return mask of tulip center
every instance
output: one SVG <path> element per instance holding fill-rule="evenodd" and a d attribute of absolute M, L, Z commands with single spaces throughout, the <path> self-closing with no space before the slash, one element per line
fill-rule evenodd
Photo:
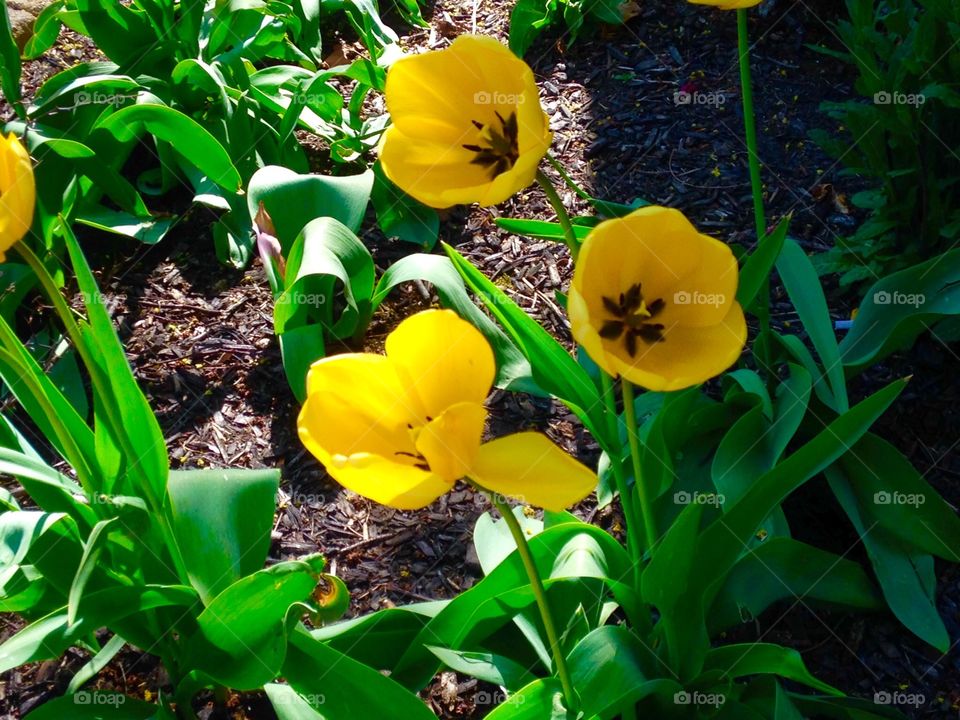
<path fill-rule="evenodd" d="M 417 468 L 426 471 L 430 470 L 429 464 L 423 454 L 418 451 L 413 452 L 401 451 L 395 451 L 395 456 L 412 459 L 414 461 L 412 465 Z M 420 426 L 415 426 L 408 423 L 407 428 L 413 447 L 415 448 L 420 435 L 424 428 Z M 427 422 L 433 421 L 431 417 L 427 416 Z"/>
<path fill-rule="evenodd" d="M 480 142 L 476 144 L 465 144 L 461 147 L 475 153 L 475 157 L 471 160 L 471 164 L 481 165 L 489 170 L 492 179 L 513 168 L 519 157 L 518 122 L 516 113 L 512 112 L 507 119 L 495 111 L 499 126 L 495 123 L 484 124 L 473 119 L 473 124 L 480 132 Z"/>
<path fill-rule="evenodd" d="M 638 349 L 638 339 L 649 345 L 661 342 L 665 339 L 663 333 L 665 325 L 651 321 L 664 309 L 665 302 L 659 298 L 647 304 L 643 296 L 641 283 L 636 283 L 616 299 L 604 296 L 602 300 L 605 310 L 614 317 L 604 322 L 599 333 L 602 338 L 609 340 L 622 340 L 627 351 L 631 357 L 635 357 Z"/>

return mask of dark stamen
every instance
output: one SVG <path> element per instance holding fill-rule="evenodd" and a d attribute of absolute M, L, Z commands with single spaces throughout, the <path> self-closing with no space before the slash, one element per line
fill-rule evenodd
<path fill-rule="evenodd" d="M 635 357 L 638 349 L 637 338 L 650 345 L 664 341 L 664 324 L 649 321 L 665 309 L 665 301 L 659 298 L 644 306 L 641 283 L 635 283 L 625 292 L 619 294 L 618 301 L 605 296 L 601 298 L 605 310 L 615 318 L 604 322 L 599 333 L 602 338 L 608 340 L 618 340 L 622 335 L 625 348 L 631 357 Z M 646 313 L 640 313 L 641 308 L 645 308 Z"/>
<path fill-rule="evenodd" d="M 473 144 L 463 144 L 463 148 L 476 154 L 470 163 L 483 166 L 489 170 L 492 179 L 513 168 L 519 157 L 519 129 L 516 113 L 511 113 L 506 120 L 498 111 L 494 112 L 500 124 L 499 129 L 491 125 L 487 126 L 475 120 L 470 121 L 476 128 L 482 131 L 486 130 L 488 137 L 483 139 L 489 146 Z"/>

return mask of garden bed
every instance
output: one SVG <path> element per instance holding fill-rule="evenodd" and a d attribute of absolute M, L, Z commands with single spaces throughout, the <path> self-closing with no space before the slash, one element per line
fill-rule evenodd
<path fill-rule="evenodd" d="M 157 247 L 137 246 L 90 233 L 83 239 L 138 380 L 160 421 L 174 468 L 281 467 L 283 476 L 270 559 L 277 562 L 320 551 L 351 590 L 350 617 L 413 601 L 453 597 L 482 577 L 471 541 L 472 526 L 488 505 L 468 488 L 459 488 L 421 512 L 397 512 L 340 489 L 298 442 L 295 425 L 298 405 L 287 386 L 272 325 L 272 297 L 259 260 L 244 271 L 227 270 L 214 256 L 207 211 L 195 208 Z M 637 198 L 681 209 L 702 231 L 731 243 L 752 244 L 752 212 L 738 88 L 735 24 L 684 3 L 659 2 L 642 6 L 633 21 L 567 47 L 564 39 L 548 32 L 528 53 L 554 133 L 553 151 L 574 179 L 595 196 L 624 203 Z M 810 253 L 833 247 L 863 219 L 846 199 L 861 188 L 809 140 L 808 132 L 829 122 L 818 110 L 819 103 L 850 94 L 849 68 L 807 49 L 805 43 L 832 43 L 825 20 L 799 3 L 780 3 L 766 17 L 753 19 L 755 88 L 770 224 L 792 214 L 792 233 Z M 902 709 L 915 718 L 956 717 L 960 703 L 960 650 L 941 657 L 888 616 L 815 612 L 799 597 L 780 604 L 734 634 L 739 641 L 765 640 L 798 649 L 815 675 L 856 697 L 896 691 L 924 695 L 924 705 Z M 878 432 L 901 450 L 954 507 L 960 505 L 960 424 L 955 349 L 925 337 L 910 351 L 874 368 L 853 387 L 858 400 L 899 376 L 915 376 L 907 391 L 880 423 Z M 573 339 L 554 294 L 568 285 L 573 266 L 563 245 L 510 236 L 492 223 L 497 215 L 554 220 L 554 213 L 535 185 L 496 209 L 457 208 L 441 216 L 441 239 L 464 254 L 569 348 Z M 573 414 L 561 404 L 497 391 L 490 401 L 492 435 L 528 428 L 544 429 L 563 448 L 592 464 L 600 452 Z M 864 550 L 824 488 L 814 483 L 790 499 L 786 509 L 799 538 L 853 559 L 864 558 Z M 505 38 L 509 19 L 505 3 L 442 0 L 432 9 L 431 28 L 414 30 L 402 39 L 405 47 L 440 47 L 452 36 L 472 31 Z M 82 656 L 77 653 L 7 673 L 0 687 L 0 717 L 18 718 L 40 702 L 61 693 Z M 445 672 L 424 693 L 439 717 L 481 718 L 490 710 L 488 687 Z M 149 654 L 123 652 L 101 676 L 97 684 L 147 699 L 163 689 L 165 675 Z M 367 349 L 376 350 L 400 319 L 432 304 L 428 288 L 411 285 L 394 292 L 367 332 Z M 960 637 L 960 571 L 946 564 L 938 566 L 938 606 L 952 638 Z M 382 270 L 410 249 L 371 230 L 362 236 Z M 618 509 L 599 510 L 589 498 L 575 513 L 617 534 L 624 527 Z M 229 702 L 229 718 L 273 718 L 269 703 L 239 696 Z M 856 300 L 835 286 L 827 294 L 834 320 L 848 319 Z M 773 325 L 787 330 L 798 321 L 783 295 L 773 299 Z M 568 191 L 563 197 L 568 209 L 588 214 L 587 204 Z M 705 101 L 683 104 L 674 97 L 678 84 Z M 73 57 L 62 42 L 51 54 L 58 64 Z M 20 624 L 6 618 L 0 640 Z"/>

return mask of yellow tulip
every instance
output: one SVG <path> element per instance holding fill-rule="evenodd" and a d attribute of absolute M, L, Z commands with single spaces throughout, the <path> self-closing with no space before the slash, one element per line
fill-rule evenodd
<path fill-rule="evenodd" d="M 699 233 L 681 212 L 663 207 L 644 207 L 623 218 L 608 220 L 592 230 L 582 245 L 568 297 L 568 309 L 573 336 L 595 362 L 611 376 L 620 375 L 635 384 L 656 391 L 671 391 L 693 386 L 721 373 L 738 359 L 746 339 L 745 317 L 735 298 L 738 282 L 738 265 L 727 245 Z"/>
<path fill-rule="evenodd" d="M 29 230 L 33 219 L 35 200 L 35 183 L 30 155 L 12 132 L 7 138 L 0 135 L 0 262 L 4 261 L 6 251 L 22 238 Z"/>
<path fill-rule="evenodd" d="M 407 193 L 427 205 L 438 208 L 474 203 L 489 206 L 502 202 L 534 181 L 537 167 L 549 148 L 551 137 L 532 70 L 501 43 L 490 37 L 468 35 L 457 38 L 447 49 L 401 58 L 389 69 L 385 90 L 386 104 L 392 120 L 381 145 L 380 162 L 386 176 Z"/>
<path fill-rule="evenodd" d="M 727 10 L 745 9 L 759 5 L 762 0 L 688 0 L 691 4 L 709 5 L 720 9 Z"/>
<path fill-rule="evenodd" d="M 495 377 L 494 353 L 481 333 L 450 310 L 427 310 L 405 319 L 386 339 L 385 354 L 344 354 L 319 360 L 309 369 L 306 400 L 298 419 L 299 437 L 338 483 L 370 499 L 401 510 L 427 506 L 465 477 L 488 490 L 557 512 L 577 502 L 594 490 L 598 477 L 538 432 L 523 432 L 481 443 L 487 412 L 483 405 Z"/>

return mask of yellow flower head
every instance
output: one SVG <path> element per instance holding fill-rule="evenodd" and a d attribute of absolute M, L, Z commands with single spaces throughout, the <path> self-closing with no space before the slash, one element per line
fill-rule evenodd
<path fill-rule="evenodd" d="M 6 251 L 22 238 L 29 230 L 33 219 L 35 200 L 35 184 L 31 160 L 26 150 L 13 133 L 4 138 L 0 133 L 0 262 L 4 261 Z"/>
<path fill-rule="evenodd" d="M 745 9 L 761 4 L 762 0 L 687 0 L 694 4 L 707 5 L 726 10 Z"/>
<path fill-rule="evenodd" d="M 393 125 L 386 131 L 380 153 L 380 162 L 387 177 L 407 193 L 427 205 L 438 208 L 474 203 L 489 206 L 502 202 L 534 181 L 537 168 L 552 141 L 531 68 L 495 39 L 468 34 L 457 38 L 447 49 L 406 57 L 396 62 L 388 72 L 385 94 Z"/>
<path fill-rule="evenodd" d="M 655 391 L 671 391 L 693 386 L 721 373 L 737 360 L 746 340 L 745 317 L 735 298 L 738 282 L 738 265 L 727 245 L 699 233 L 681 212 L 663 207 L 644 207 L 623 218 L 607 220 L 592 230 L 582 245 L 568 297 L 568 309 L 573 335 L 594 361 L 610 375 L 621 375 L 633 383 Z"/>
<path fill-rule="evenodd" d="M 377 502 L 400 509 L 421 509 L 451 489 L 459 478 L 468 477 L 486 489 L 558 512 L 575 503 L 594 490 L 598 477 L 537 432 L 521 432 L 481 444 L 487 412 L 483 405 L 496 375 L 492 349 L 481 333 L 450 310 L 428 310 L 406 318 L 386 340 L 386 354 L 344 354 L 319 360 L 309 369 L 306 400 L 297 421 L 300 438 L 338 483 Z"/>

